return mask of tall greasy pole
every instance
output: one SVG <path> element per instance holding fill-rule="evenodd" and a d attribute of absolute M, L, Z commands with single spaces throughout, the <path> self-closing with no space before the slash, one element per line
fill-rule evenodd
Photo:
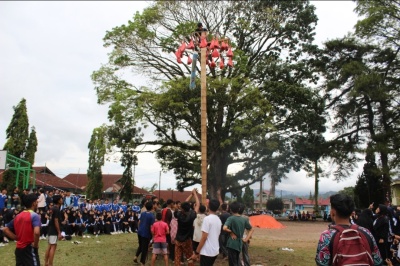
<path fill-rule="evenodd" d="M 206 77 L 206 57 L 207 47 L 203 47 L 205 48 L 201 48 L 201 166 L 202 188 L 202 203 L 206 206 L 207 190 L 207 100 Z M 202 38 L 206 38 L 208 32 L 204 31 L 202 33 Z"/>

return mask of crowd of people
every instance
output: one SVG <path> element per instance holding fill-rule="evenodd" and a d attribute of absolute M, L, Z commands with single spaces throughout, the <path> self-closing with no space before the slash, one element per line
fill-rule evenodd
<path fill-rule="evenodd" d="M 250 266 L 250 259 L 248 253 L 248 244 L 253 232 L 248 217 L 243 215 L 244 205 L 234 202 L 229 205 L 210 199 L 207 207 L 200 204 L 196 189 L 194 189 L 189 197 L 183 202 L 175 202 L 169 198 L 161 207 L 158 197 L 154 197 L 150 200 L 143 199 L 142 204 L 143 208 L 139 217 L 138 230 L 138 248 L 133 261 L 145 265 L 148 249 L 152 247 L 152 266 L 158 255 L 162 255 L 167 266 L 169 261 L 177 266 L 186 260 L 189 266 L 193 266 L 195 261 L 199 261 L 201 265 L 213 265 L 219 255 L 231 265 L 236 266 L 243 265 Z"/>
<path fill-rule="evenodd" d="M 355 209 L 354 202 L 350 196 L 339 194 L 331 196 L 331 216 L 332 222 L 327 230 L 321 234 L 317 249 L 316 261 L 317 265 L 323 266 L 334 265 L 342 265 L 340 264 L 334 264 L 333 259 L 346 257 L 355 260 L 356 255 L 346 255 L 337 256 L 336 252 L 340 252 L 333 246 L 339 245 L 335 235 L 339 234 L 342 239 L 343 232 L 349 233 L 352 230 L 360 232 L 360 234 L 347 238 L 352 240 L 356 238 L 367 239 L 364 245 L 357 245 L 363 247 L 365 252 L 368 253 L 371 261 L 369 265 L 390 265 L 400 266 L 400 251 L 399 247 L 400 235 L 400 207 L 391 205 L 388 200 L 384 204 L 380 204 L 374 209 L 373 203 L 366 209 L 361 211 Z M 356 254 L 363 254 L 357 250 Z M 357 246 L 354 242 L 352 246 Z"/>
<path fill-rule="evenodd" d="M 3 245 L 11 240 L 16 240 L 17 248 L 26 248 L 27 241 L 20 243 L 18 235 L 23 234 L 18 223 L 20 219 L 26 212 L 30 213 L 29 219 L 24 216 L 32 224 L 32 231 L 26 231 L 33 236 L 26 237 L 36 248 L 36 233 L 38 241 L 47 239 L 48 245 L 45 257 L 45 265 L 53 266 L 53 261 L 56 250 L 57 241 L 80 237 L 84 238 L 97 237 L 102 234 L 107 235 L 126 233 L 137 233 L 138 241 L 138 249 L 134 256 L 133 261 L 142 265 L 149 261 L 153 266 L 158 256 L 163 257 L 166 266 L 170 260 L 176 266 L 186 261 L 190 265 L 194 265 L 194 261 L 199 261 L 201 265 L 212 265 L 219 255 L 230 265 L 243 265 L 250 266 L 250 258 L 248 254 L 248 245 L 253 231 L 247 216 L 243 215 L 244 205 L 234 202 L 228 205 L 215 200 L 209 200 L 207 206 L 200 204 L 196 188 L 183 203 L 169 199 L 161 206 L 160 201 L 157 197 L 142 200 L 140 204 L 136 202 L 129 207 L 125 201 L 119 203 L 117 199 L 112 202 L 108 200 L 87 200 L 78 195 L 73 195 L 69 192 L 57 190 L 49 191 L 31 191 L 25 190 L 20 194 L 17 187 L 11 195 L 11 208 L 7 202 L 7 191 L 3 190 L 0 196 L 0 221 L 1 225 L 0 236 Z M 35 253 L 29 251 L 20 253 L 32 261 L 39 261 Z M 148 258 L 150 250 L 154 255 Z"/>
<path fill-rule="evenodd" d="M 138 247 L 133 257 L 133 261 L 142 265 L 149 261 L 153 266 L 158 256 L 162 258 L 166 266 L 170 261 L 177 266 L 185 262 L 191 266 L 197 261 L 202 265 L 213 265 L 217 257 L 221 256 L 231 266 L 250 265 L 250 258 L 248 254 L 249 241 L 253 232 L 248 217 L 244 215 L 244 205 L 233 201 L 229 206 L 214 199 L 209 200 L 207 206 L 200 204 L 197 191 L 193 189 L 190 196 L 183 202 L 168 200 L 162 205 L 156 196 L 128 206 L 126 202 L 119 203 L 117 199 L 111 202 L 107 199 L 103 200 L 87 200 L 78 195 L 73 195 L 67 191 L 24 191 L 20 194 L 17 187 L 9 198 L 5 189 L 0 195 L 0 239 L 3 245 L 11 240 L 16 240 L 16 262 L 23 260 L 21 265 L 39 265 L 26 263 L 28 261 L 39 261 L 37 251 L 38 241 L 46 239 L 48 244 L 45 256 L 45 265 L 52 266 L 56 249 L 57 241 L 79 237 L 96 237 L 101 234 L 108 235 L 127 233 L 137 233 Z M 355 204 L 349 196 L 337 194 L 331 197 L 331 209 L 330 213 L 332 222 L 327 230 L 322 233 L 318 244 L 316 259 L 317 265 L 339 265 L 332 262 L 338 258 L 337 253 L 344 252 L 334 247 L 348 239 L 355 240 L 354 236 L 342 239 L 342 236 L 352 231 L 358 231 L 358 238 L 365 240 L 365 244 L 355 245 L 364 248 L 371 265 L 400 265 L 400 207 L 391 206 L 389 202 L 379 204 L 375 210 L 373 204 L 363 211 L 355 210 Z M 357 251 L 356 255 L 346 256 L 352 259 L 365 253 Z M 25 225 L 31 223 L 30 229 Z M 150 251 L 153 256 L 147 256 Z M 342 254 L 339 258 L 346 258 Z M 339 234 L 341 241 L 337 240 Z M 7 203 L 10 198 L 11 204 Z"/>
<path fill-rule="evenodd" d="M 52 209 L 54 207 L 53 198 L 58 195 L 63 198 L 63 203 L 60 207 L 61 217 L 61 229 L 63 237 L 76 236 L 88 237 L 90 235 L 97 236 L 100 234 L 107 234 L 130 233 L 137 231 L 138 217 L 140 213 L 140 208 L 137 202 L 128 208 L 127 202 L 123 201 L 121 205 L 116 199 L 111 204 L 108 199 L 103 201 L 99 200 L 88 200 L 84 199 L 79 203 L 80 195 L 71 195 L 71 192 L 58 190 L 50 191 L 44 191 L 42 188 L 37 194 L 34 190 L 32 193 L 37 195 L 38 199 L 38 207 L 36 212 L 40 215 L 41 221 L 41 239 L 46 239 L 48 232 L 48 226 L 51 219 Z M 4 226 L 16 216 L 22 210 L 19 197 L 17 202 L 12 202 L 10 208 L 0 204 L 0 213 L 1 225 Z M 3 243 L 8 241 L 3 237 Z M 7 192 L 4 189 L 2 196 Z M 24 195 L 30 194 L 29 192 L 21 194 Z"/>

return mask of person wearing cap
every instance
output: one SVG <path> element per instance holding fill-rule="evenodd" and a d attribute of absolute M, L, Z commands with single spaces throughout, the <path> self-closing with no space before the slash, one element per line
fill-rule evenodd
<path fill-rule="evenodd" d="M 41 220 L 40 216 L 36 212 L 38 204 L 37 199 L 38 199 L 36 194 L 31 194 L 24 196 L 23 203 L 26 209 L 20 213 L 11 221 L 7 224 L 3 230 L 4 234 L 11 239 L 17 241 L 16 246 L 15 253 L 16 265 L 35 266 L 40 264 L 39 256 L 38 254 Z"/>

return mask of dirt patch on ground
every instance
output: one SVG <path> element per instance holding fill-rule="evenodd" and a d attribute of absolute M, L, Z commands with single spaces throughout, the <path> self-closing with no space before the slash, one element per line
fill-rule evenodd
<path fill-rule="evenodd" d="M 285 228 L 279 229 L 264 229 L 256 228 L 253 237 L 253 241 L 258 242 L 264 242 L 267 240 L 276 241 L 274 240 L 289 241 L 312 241 L 317 243 L 321 232 L 327 229 L 328 223 L 319 221 L 315 222 L 308 221 L 306 222 L 277 220 L 285 226 Z"/>

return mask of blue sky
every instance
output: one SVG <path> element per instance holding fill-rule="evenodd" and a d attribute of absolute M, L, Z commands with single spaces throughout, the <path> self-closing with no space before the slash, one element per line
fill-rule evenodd
<path fill-rule="evenodd" d="M 63 177 L 70 173 L 86 173 L 88 165 L 88 144 L 93 129 L 107 122 L 107 107 L 98 105 L 94 87 L 90 78 L 91 73 L 107 61 L 107 53 L 111 51 L 104 48 L 102 39 L 107 31 L 130 20 L 136 11 L 140 11 L 149 4 L 143 1 L 96 1 L 83 2 L 49 1 L 36 2 L 32 1 L 0 1 L 0 7 L 0 125 L 0 146 L 3 147 L 6 140 L 5 132 L 13 114 L 13 108 L 22 98 L 26 98 L 30 125 L 36 128 L 39 145 L 35 163 L 36 167 L 46 165 L 59 176 Z M 353 11 L 355 4 L 350 1 L 313 1 L 319 20 L 316 30 L 316 43 L 320 44 L 329 39 L 343 36 L 352 30 L 358 18 Z M 136 183 L 139 187 L 150 186 L 154 183 L 158 183 L 160 171 L 159 165 L 150 153 L 139 156 L 139 164 L 135 169 Z M 313 178 L 306 178 L 305 172 L 289 173 L 289 178 L 276 188 L 294 192 L 305 192 L 314 191 Z M 320 191 L 339 190 L 347 186 L 354 186 L 358 171 L 353 176 L 342 182 L 337 183 L 329 179 L 322 179 L 320 183 Z M 122 173 L 120 164 L 112 161 L 119 158 L 110 157 L 103 169 L 103 173 L 117 174 Z M 176 187 L 172 173 L 162 173 L 161 189 Z M 268 177 L 265 182 L 265 188 L 269 187 Z"/>

